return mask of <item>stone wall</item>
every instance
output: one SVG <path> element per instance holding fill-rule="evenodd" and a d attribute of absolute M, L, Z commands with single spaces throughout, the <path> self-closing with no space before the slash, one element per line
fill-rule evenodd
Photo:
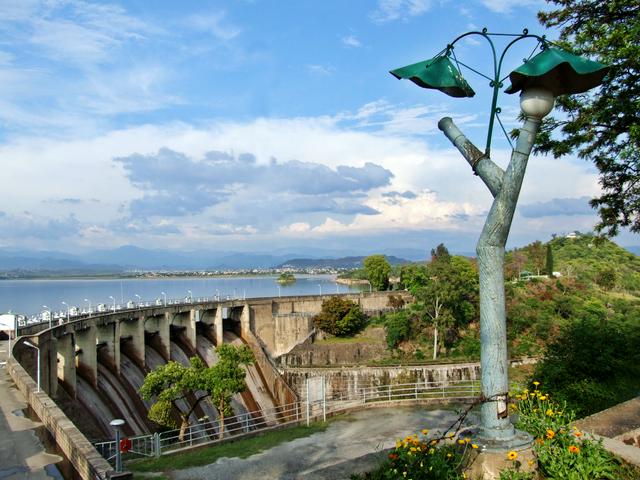
<path fill-rule="evenodd" d="M 42 390 L 38 392 L 36 383 L 31 377 L 13 357 L 8 357 L 7 368 L 18 389 L 24 396 L 35 413 L 54 438 L 58 446 L 77 471 L 81 478 L 88 480 L 106 479 L 113 470 L 111 466 L 97 451 L 94 447 L 69 419 L 48 395 Z M 19 349 L 20 345 L 14 347 Z"/>
<path fill-rule="evenodd" d="M 456 381 L 480 379 L 480 363 L 461 363 L 457 364 L 414 366 L 349 367 L 335 368 L 285 368 L 283 374 L 287 382 L 298 394 L 302 398 L 305 392 L 305 382 L 308 377 L 324 376 L 326 380 L 326 392 L 328 398 L 336 398 L 343 392 L 351 397 L 357 395 L 362 389 L 379 386 L 419 382 L 426 382 L 444 385 Z"/>
<path fill-rule="evenodd" d="M 387 353 L 385 344 L 358 343 L 338 344 L 327 344 L 305 343 L 297 346 L 288 353 L 281 356 L 277 359 L 278 365 L 285 368 L 292 367 L 309 367 L 314 366 L 318 367 L 336 365 L 352 365 L 370 362 L 385 357 Z"/>

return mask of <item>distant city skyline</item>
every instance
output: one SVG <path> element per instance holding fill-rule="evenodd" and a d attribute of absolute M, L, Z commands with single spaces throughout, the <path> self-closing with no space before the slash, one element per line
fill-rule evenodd
<path fill-rule="evenodd" d="M 490 94 L 486 80 L 463 68 L 463 73 L 477 93 L 474 99 L 456 100 L 393 78 L 387 70 L 432 57 L 463 31 L 485 27 L 492 31 L 518 33 L 524 28 L 553 39 L 557 33 L 540 28 L 535 13 L 547 7 L 546 2 L 490 0 L 436 2 L 431 0 L 276 1 L 246 0 L 211 2 L 107 2 L 26 0 L 0 3 L 0 153 L 5 181 L 0 194 L 0 248 L 72 252 L 132 245 L 148 249 L 185 250 L 265 251 L 303 247 L 365 252 L 413 249 L 428 251 L 440 242 L 457 252 L 472 252 L 492 197 L 437 129 L 438 119 L 449 114 L 471 139 L 483 146 Z M 590 231 L 598 218 L 587 202 L 600 192 L 596 170 L 590 162 L 576 158 L 532 157 L 509 239 L 511 247 L 575 230 Z M 456 47 L 458 59 L 485 71 L 491 54 L 487 46 L 475 38 Z M 507 130 L 517 126 L 518 96 L 501 95 L 501 116 Z M 497 127 L 492 154 L 497 163 L 506 164 L 511 148 Z M 536 44 L 530 43 L 508 56 L 505 73 L 518 66 Z M 640 245 L 639 237 L 626 231 L 613 240 L 623 246 Z"/>

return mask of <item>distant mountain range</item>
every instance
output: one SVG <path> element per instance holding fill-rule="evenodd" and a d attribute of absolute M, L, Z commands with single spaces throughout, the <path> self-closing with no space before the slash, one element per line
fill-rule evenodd
<path fill-rule="evenodd" d="M 334 259 L 321 259 L 299 258 L 289 260 L 277 266 L 276 268 L 293 268 L 297 269 L 318 268 L 360 268 L 362 267 L 365 256 L 351 256 Z M 393 256 L 386 256 L 389 263 L 393 265 L 409 263 L 411 262 L 408 260 Z"/>
<path fill-rule="evenodd" d="M 289 266 L 295 268 L 360 268 L 365 256 L 377 253 L 385 254 L 391 264 L 397 264 L 425 260 L 428 254 L 427 250 L 411 249 L 397 249 L 379 252 L 356 252 L 349 250 L 335 250 L 301 247 L 294 247 L 287 249 L 277 249 L 271 252 L 241 252 L 198 250 L 194 251 L 154 250 L 131 246 L 124 246 L 114 249 L 106 249 L 74 254 L 52 251 L 38 251 L 10 249 L 0 249 L 0 272 L 36 272 L 46 274 L 82 275 L 105 274 L 116 274 L 134 270 L 214 270 L 263 269 Z M 640 246 L 625 248 L 633 253 L 640 255 Z M 467 252 L 451 252 L 471 257 L 475 254 Z"/>
<path fill-rule="evenodd" d="M 0 272 L 37 272 L 45 274 L 63 273 L 68 275 L 115 274 L 133 270 L 214 270 L 256 269 L 276 268 L 284 264 L 298 265 L 294 268 L 338 268 L 361 267 L 363 256 L 348 252 L 317 250 L 305 251 L 301 250 L 283 251 L 276 251 L 272 253 L 250 252 L 231 252 L 150 250 L 132 246 L 125 246 L 110 250 L 99 250 L 75 255 L 62 252 L 48 251 L 0 250 Z M 424 259 L 424 253 L 420 259 L 421 251 L 404 249 L 401 253 L 407 254 L 408 261 L 392 255 L 388 257 L 391 263 L 404 263 L 414 260 Z"/>

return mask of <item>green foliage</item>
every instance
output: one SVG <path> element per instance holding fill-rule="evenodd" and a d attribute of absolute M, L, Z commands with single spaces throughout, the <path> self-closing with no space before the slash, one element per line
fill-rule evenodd
<path fill-rule="evenodd" d="M 323 301 L 321 312 L 313 318 L 314 325 L 319 329 L 330 334 L 338 336 L 346 336 L 354 334 L 362 328 L 366 322 L 366 318 L 359 305 L 344 298 L 335 296 Z"/>
<path fill-rule="evenodd" d="M 374 289 L 378 291 L 387 290 L 389 286 L 389 276 L 391 272 L 391 266 L 384 255 L 372 255 L 364 259 L 363 264 L 366 277 L 369 281 Z"/>
<path fill-rule="evenodd" d="M 401 266 L 400 277 L 401 286 L 413 293 L 420 287 L 427 284 L 429 281 L 429 274 L 426 265 L 418 264 L 407 264 Z"/>
<path fill-rule="evenodd" d="M 601 87 L 596 92 L 570 96 L 561 96 L 556 99 L 556 108 L 560 113 L 559 118 L 549 118 L 544 121 L 536 143 L 536 150 L 558 157 L 576 152 L 578 156 L 593 161 L 600 172 L 600 184 L 604 193 L 590 204 L 600 212 L 598 229 L 615 235 L 621 226 L 629 226 L 632 231 L 640 231 L 640 45 L 640 3 L 636 0 L 603 1 L 599 0 L 547 0 L 553 6 L 551 10 L 538 13 L 539 21 L 548 28 L 560 27 L 560 40 L 564 47 L 597 60 L 611 67 Z M 555 130 L 559 137 L 553 135 Z"/>
<path fill-rule="evenodd" d="M 222 415 L 228 414 L 231 396 L 247 388 L 244 380 L 245 372 L 241 365 L 247 365 L 253 362 L 253 355 L 250 349 L 245 346 L 238 347 L 224 344 L 216 348 L 219 359 L 213 367 L 207 367 L 199 357 L 192 357 L 188 368 L 172 360 L 147 374 L 143 384 L 140 389 L 141 396 L 146 400 L 154 400 L 148 414 L 149 418 L 157 423 L 175 429 L 176 424 L 172 416 L 172 411 L 176 411 L 182 419 L 182 427 L 188 426 L 188 418 L 199 402 L 205 398 L 210 397 Z M 190 394 L 197 397 L 195 402 L 185 411 L 181 410 L 176 402 L 182 399 L 186 399 Z M 198 395 L 197 391 L 206 392 Z"/>
<path fill-rule="evenodd" d="M 394 349 L 402 342 L 411 338 L 411 320 L 408 311 L 403 310 L 401 311 L 386 315 L 385 327 L 386 331 L 386 340 L 389 348 Z"/>
<path fill-rule="evenodd" d="M 564 401 L 581 416 L 589 415 L 635 396 L 640 386 L 640 353 L 637 347 L 640 343 L 640 327 L 639 323 L 631 324 L 615 320 L 604 321 L 592 318 L 568 324 L 557 339 L 549 345 L 542 361 L 537 364 L 535 377 L 554 391 L 557 398 Z"/>
<path fill-rule="evenodd" d="M 296 282 L 296 279 L 294 274 L 287 272 L 280 274 L 277 280 L 278 283 L 283 284 L 291 284 Z"/>
<path fill-rule="evenodd" d="M 600 269 L 601 270 L 596 274 L 595 281 L 598 285 L 606 290 L 610 290 L 613 289 L 616 283 L 617 275 L 615 268 L 611 266 Z"/>
<path fill-rule="evenodd" d="M 553 276 L 554 266 L 554 262 L 552 248 L 550 243 L 548 243 L 546 249 L 546 270 L 547 274 L 551 279 Z"/>

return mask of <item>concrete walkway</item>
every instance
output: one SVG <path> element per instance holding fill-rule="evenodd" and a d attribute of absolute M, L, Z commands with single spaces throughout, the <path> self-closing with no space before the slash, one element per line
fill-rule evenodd
<path fill-rule="evenodd" d="M 0 479 L 41 479 L 62 478 L 53 464 L 62 460 L 60 456 L 48 454 L 36 435 L 35 429 L 41 425 L 25 417 L 23 411 L 27 405 L 24 399 L 13 383 L 5 367 L 5 363 L 8 355 L 8 341 L 0 341 Z"/>
<path fill-rule="evenodd" d="M 343 419 L 332 422 L 326 431 L 278 445 L 269 450 L 244 459 L 234 458 L 222 458 L 210 465 L 171 472 L 169 477 L 176 480 L 198 480 L 202 479 L 239 480 L 272 479 L 291 480 L 295 479 L 316 480 L 331 480 L 348 479 L 351 474 L 364 472 L 375 468 L 385 456 L 374 453 L 394 447 L 396 439 L 419 431 L 424 428 L 429 428 L 434 434 L 437 429 L 446 430 L 458 416 L 452 411 L 429 409 L 425 407 L 399 407 L 390 408 L 371 409 L 354 413 Z"/>

